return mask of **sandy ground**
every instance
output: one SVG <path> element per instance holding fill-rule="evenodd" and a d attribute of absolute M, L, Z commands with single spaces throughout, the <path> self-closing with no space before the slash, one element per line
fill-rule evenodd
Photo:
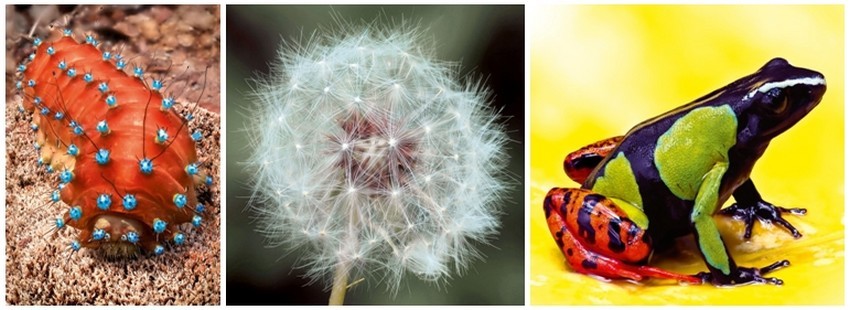
<path fill-rule="evenodd" d="M 220 142 L 218 41 L 218 9 L 213 10 L 213 26 L 195 25 L 192 44 L 186 45 L 185 26 L 180 19 L 197 15 L 190 20 L 206 20 L 211 8 L 159 7 L 128 6 L 115 9 L 77 9 L 71 23 L 76 36 L 91 30 L 98 33 L 108 28 L 124 34 L 123 41 L 103 43 L 123 47 L 128 55 L 132 52 L 153 59 L 158 57 L 151 51 L 166 51 L 184 65 L 154 69 L 147 72 L 162 72 L 177 81 L 187 81 L 184 92 L 177 98 L 179 102 L 201 102 L 189 127 L 191 133 L 199 128 L 205 136 L 198 146 L 199 159 L 215 181 L 211 187 L 203 186 L 198 187 L 200 202 L 207 206 L 202 227 L 188 231 L 186 245 L 171 249 L 159 257 L 144 257 L 136 259 L 107 260 L 98 251 L 86 249 L 73 253 L 68 246 L 78 232 L 71 227 L 56 233 L 48 233 L 55 218 L 68 208 L 64 203 L 48 204 L 49 193 L 57 186 L 57 177 L 35 166 L 37 155 L 33 146 L 34 136 L 29 128 L 30 117 L 16 110 L 20 99 L 10 92 L 14 78 L 13 71 L 7 66 L 6 140 L 7 144 L 6 205 L 6 263 L 7 303 L 12 304 L 127 304 L 138 305 L 181 304 L 220 304 Z M 27 52 L 27 44 L 10 45 L 32 19 L 34 9 L 17 10 L 7 6 L 7 47 L 7 63 L 17 64 Z M 148 30 L 152 20 L 161 26 L 159 35 Z M 213 32 L 214 42 L 200 42 L 205 36 Z M 86 28 L 86 22 L 99 17 L 95 27 Z M 61 10 L 49 6 L 55 13 L 61 17 Z M 185 41 L 168 41 L 177 37 Z M 18 30 L 10 32 L 10 24 Z M 173 31 L 175 35 L 169 36 L 167 31 Z M 215 47 L 203 48 L 208 43 Z M 45 30 L 37 28 L 36 33 Z"/>
<path fill-rule="evenodd" d="M 34 139 L 28 127 L 29 121 L 11 105 L 7 104 L 6 115 L 7 163 L 6 241 L 7 303 L 13 304 L 220 304 L 220 193 L 218 181 L 210 189 L 203 185 L 199 190 L 201 202 L 207 206 L 203 225 L 187 234 L 187 246 L 176 248 L 159 257 L 145 257 L 137 259 L 110 261 L 102 257 L 98 251 L 85 249 L 73 254 L 68 246 L 78 232 L 71 227 L 57 233 L 45 234 L 51 227 L 52 221 L 68 207 L 63 203 L 47 204 L 49 194 L 57 185 L 55 173 L 50 175 L 35 166 L 36 153 L 32 145 Z M 215 180 L 219 180 L 219 116 L 199 108 L 193 129 L 197 126 L 208 135 L 199 147 L 200 161 L 212 164 L 210 172 Z"/>

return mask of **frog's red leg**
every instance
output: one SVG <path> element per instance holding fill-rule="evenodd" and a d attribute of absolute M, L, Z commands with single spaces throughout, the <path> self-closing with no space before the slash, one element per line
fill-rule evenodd
<path fill-rule="evenodd" d="M 569 178 L 581 184 L 594 169 L 622 140 L 624 136 L 618 136 L 595 142 L 567 155 L 564 161 L 563 168 Z"/>
<path fill-rule="evenodd" d="M 647 277 L 670 279 L 693 283 L 702 283 L 702 279 L 694 276 L 682 275 L 651 267 L 643 266 L 652 250 L 650 237 L 644 230 L 631 221 L 621 209 L 611 200 L 585 189 L 562 188 L 552 188 L 544 199 L 544 210 L 550 230 L 557 244 L 564 254 L 568 263 L 576 272 L 594 275 L 612 279 L 628 279 L 639 281 Z"/>

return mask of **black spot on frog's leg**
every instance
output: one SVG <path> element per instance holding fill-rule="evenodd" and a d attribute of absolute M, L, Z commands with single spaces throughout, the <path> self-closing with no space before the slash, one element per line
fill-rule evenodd
<path fill-rule="evenodd" d="M 567 207 L 570 202 L 570 196 L 572 196 L 568 193 L 564 193 L 566 194 L 564 196 L 563 194 L 561 207 L 560 209 L 562 216 L 566 216 L 568 214 L 567 209 Z"/>
<path fill-rule="evenodd" d="M 573 250 L 574 249 L 570 248 L 568 249 L 567 250 L 567 255 L 571 257 L 573 254 Z"/>
<path fill-rule="evenodd" d="M 595 231 L 592 225 L 591 220 L 591 215 L 598 201 L 604 199 L 603 197 L 599 195 L 592 194 L 585 197 L 581 208 L 578 213 L 579 236 L 583 236 L 586 240 L 592 244 L 595 243 Z"/>
<path fill-rule="evenodd" d="M 567 202 L 565 202 L 561 205 L 560 210 L 562 215 L 563 214 L 565 217 L 567 213 Z"/>
<path fill-rule="evenodd" d="M 565 244 L 563 240 L 564 234 L 563 227 L 562 230 L 555 233 L 555 240 L 557 244 L 559 249 L 563 249 Z"/>
<path fill-rule="evenodd" d="M 595 269 L 597 268 L 597 264 L 594 258 L 590 258 L 590 257 L 582 261 L 582 267 L 584 267 L 586 269 Z"/>
<path fill-rule="evenodd" d="M 548 219 L 550 217 L 552 205 L 551 204 L 551 196 L 549 195 L 547 195 L 544 200 L 544 207 L 545 217 Z"/>
<path fill-rule="evenodd" d="M 575 159 L 568 164 L 572 166 L 572 168 L 577 170 L 582 169 L 594 169 L 604 158 L 604 156 L 600 156 L 600 154 L 594 153 L 586 153 Z"/>
<path fill-rule="evenodd" d="M 640 231 L 640 229 L 635 225 L 631 225 L 630 227 L 629 225 L 628 235 L 630 240 L 635 238 Z"/>
<path fill-rule="evenodd" d="M 625 245 L 620 238 L 620 227 L 621 221 L 619 218 L 615 218 L 609 221 L 608 234 L 609 243 L 607 247 L 616 253 L 622 253 L 625 249 Z"/>

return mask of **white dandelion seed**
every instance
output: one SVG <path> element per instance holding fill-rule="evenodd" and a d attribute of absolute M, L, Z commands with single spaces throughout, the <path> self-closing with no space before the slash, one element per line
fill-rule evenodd
<path fill-rule="evenodd" d="M 283 245 L 300 253 L 299 264 L 314 281 L 326 281 L 342 273 L 352 280 L 363 278 L 384 281 L 390 291 L 395 291 L 403 275 L 411 273 L 426 281 L 446 280 L 453 272 L 462 272 L 471 260 L 480 257 L 475 245 L 486 242 L 497 232 L 500 200 L 506 183 L 504 169 L 508 160 L 504 148 L 507 138 L 499 118 L 488 104 L 489 93 L 478 83 L 459 82 L 456 66 L 434 60 L 431 52 L 419 45 L 420 35 L 414 30 L 378 30 L 372 25 L 361 31 L 312 38 L 307 44 L 284 47 L 268 76 L 258 79 L 254 88 L 255 115 L 248 131 L 254 133 L 253 150 L 247 166 L 254 170 L 252 208 L 259 221 L 258 226 L 270 245 Z"/>

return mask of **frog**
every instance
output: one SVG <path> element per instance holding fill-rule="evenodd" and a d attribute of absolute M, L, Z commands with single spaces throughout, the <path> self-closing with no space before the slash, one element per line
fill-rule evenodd
<path fill-rule="evenodd" d="M 791 65 L 787 60 L 778 57 L 770 60 L 755 72 L 679 107 L 640 123 L 623 135 L 597 141 L 567 155 L 562 163 L 567 176 L 582 186 L 575 188 L 553 187 L 544 198 L 543 207 L 549 229 L 568 266 L 576 272 L 604 279 L 615 279 L 637 282 L 647 279 L 671 280 L 694 285 L 735 286 L 756 283 L 782 285 L 782 280 L 768 274 L 791 264 L 785 258 L 763 267 L 743 267 L 736 264 L 713 219 L 716 214 L 744 222 L 744 239 L 750 239 L 756 219 L 766 225 L 779 225 L 796 239 L 803 236 L 782 214 L 805 215 L 806 208 L 785 208 L 765 201 L 750 176 L 755 164 L 764 153 L 772 140 L 796 124 L 819 104 L 826 90 L 825 76 L 816 71 Z M 683 274 L 651 266 L 649 261 L 653 253 L 672 249 L 676 239 L 691 235 L 708 270 L 693 274 Z M 733 196 L 736 202 L 723 209 L 723 204 Z"/>

